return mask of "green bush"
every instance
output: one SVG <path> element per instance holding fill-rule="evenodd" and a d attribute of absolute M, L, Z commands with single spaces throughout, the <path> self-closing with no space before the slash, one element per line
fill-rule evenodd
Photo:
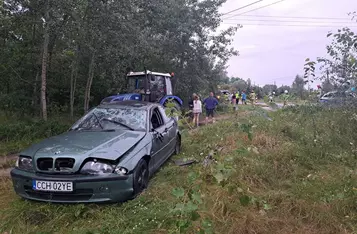
<path fill-rule="evenodd" d="M 21 122 L 4 125 L 0 125 L 0 137 L 1 141 L 6 141 L 4 142 L 12 141 L 21 140 L 29 138 L 33 139 L 44 138 L 52 136 L 64 132 L 71 126 L 67 123 L 63 123 L 56 121 L 50 121 L 46 122 L 42 121 L 34 121 L 32 122 Z"/>
<path fill-rule="evenodd" d="M 2 117 L 0 120 L 0 155 L 4 155 L 17 152 L 35 142 L 45 138 L 59 134 L 66 131 L 72 125 L 72 121 L 65 118 L 51 118 L 47 121 L 44 121 L 37 119 L 26 118 L 26 117 L 18 119 L 12 118 L 6 118 Z"/>

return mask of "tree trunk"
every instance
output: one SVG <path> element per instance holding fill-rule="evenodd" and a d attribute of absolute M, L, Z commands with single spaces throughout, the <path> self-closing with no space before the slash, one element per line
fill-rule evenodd
<path fill-rule="evenodd" d="M 94 50 L 91 59 L 91 61 L 89 67 L 88 77 L 85 91 L 84 106 L 84 112 L 87 112 L 89 108 L 90 95 L 91 87 L 94 75 L 95 57 L 95 52 Z"/>
<path fill-rule="evenodd" d="M 73 118 L 74 116 L 74 101 L 76 86 L 78 71 L 78 62 L 77 58 L 73 61 L 71 74 L 70 89 L 70 117 Z"/>
<path fill-rule="evenodd" d="M 43 50 L 42 61 L 42 65 L 41 84 L 41 98 L 42 116 L 43 120 L 47 121 L 47 107 L 46 96 L 46 92 L 47 80 L 46 82 L 47 74 L 48 55 L 49 35 L 49 26 L 50 28 L 49 19 L 49 3 L 47 0 L 47 5 L 45 15 L 46 24 L 45 28 L 44 37 Z"/>
<path fill-rule="evenodd" d="M 33 110 L 36 110 L 37 109 L 38 99 L 38 95 L 37 91 L 38 92 L 37 88 L 39 79 L 39 70 L 36 74 L 35 79 L 35 81 L 33 85 L 33 93 L 32 104 Z"/>

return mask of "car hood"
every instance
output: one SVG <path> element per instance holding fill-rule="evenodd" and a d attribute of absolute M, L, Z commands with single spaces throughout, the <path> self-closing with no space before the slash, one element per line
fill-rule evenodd
<path fill-rule="evenodd" d="M 101 158 L 111 160 L 116 160 L 124 154 L 134 146 L 145 136 L 145 132 L 130 131 L 122 130 L 111 131 L 113 132 L 95 131 L 72 131 L 64 133 L 63 134 L 46 139 L 37 144 L 31 146 L 19 154 L 34 157 L 32 158 L 47 157 L 61 157 L 68 156 L 76 158 L 82 158 L 82 160 L 89 157 Z"/>

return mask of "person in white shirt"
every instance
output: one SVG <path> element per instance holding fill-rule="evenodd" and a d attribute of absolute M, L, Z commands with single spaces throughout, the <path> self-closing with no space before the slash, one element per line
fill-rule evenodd
<path fill-rule="evenodd" d="M 193 105 L 193 109 L 194 119 L 193 119 L 195 126 L 199 127 L 199 117 L 202 112 L 202 102 L 200 101 L 198 96 L 196 95 L 194 98 Z"/>

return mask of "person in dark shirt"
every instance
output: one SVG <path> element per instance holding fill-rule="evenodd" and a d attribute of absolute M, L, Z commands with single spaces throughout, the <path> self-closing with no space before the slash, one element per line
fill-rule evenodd
<path fill-rule="evenodd" d="M 212 121 L 215 122 L 214 116 L 214 112 L 217 105 L 218 105 L 218 101 L 214 96 L 213 92 L 210 92 L 210 96 L 203 101 L 204 106 L 205 104 L 206 112 L 206 125 L 208 122 L 209 117 L 212 117 Z"/>

